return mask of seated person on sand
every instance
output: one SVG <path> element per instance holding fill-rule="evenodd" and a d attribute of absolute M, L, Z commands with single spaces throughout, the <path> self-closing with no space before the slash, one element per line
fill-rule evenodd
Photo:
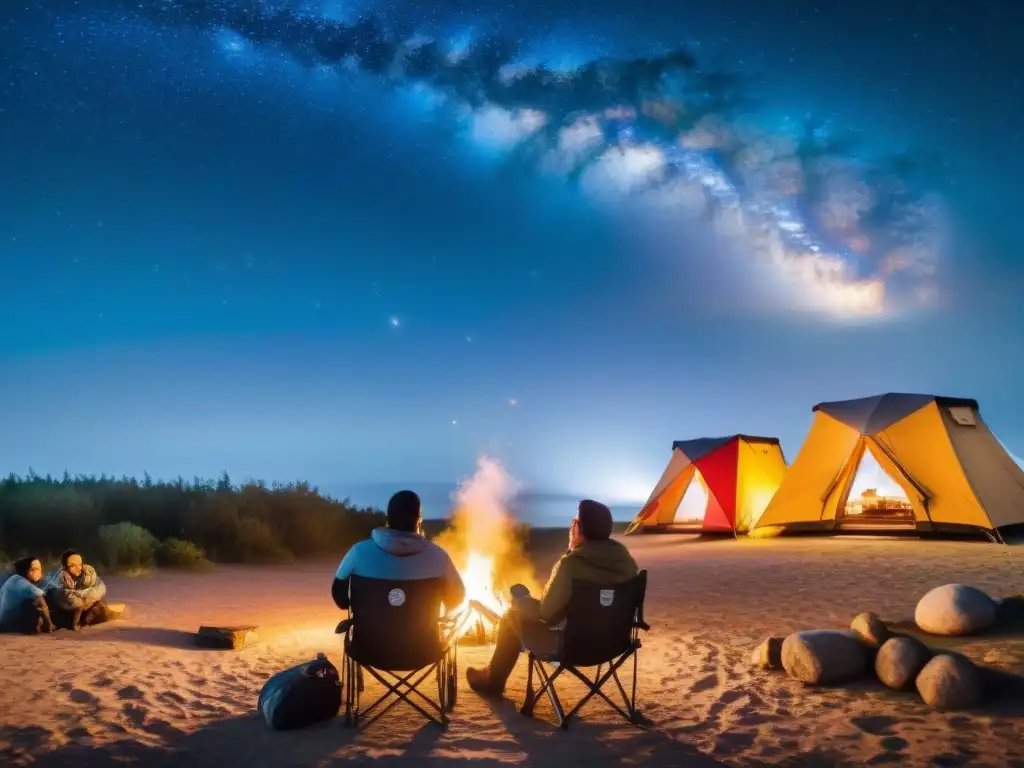
<path fill-rule="evenodd" d="M 81 555 L 71 549 L 61 554 L 61 567 L 47 579 L 44 589 L 51 616 L 56 627 L 77 631 L 81 628 L 106 622 L 112 618 L 112 613 L 103 601 L 106 591 L 106 586 L 93 567 L 84 563 Z"/>
<path fill-rule="evenodd" d="M 571 598 L 573 580 L 611 586 L 626 582 L 638 575 L 638 567 L 627 548 L 610 538 L 613 527 L 612 514 L 607 506 L 592 500 L 583 500 L 579 504 L 577 517 L 572 520 L 569 531 L 569 550 L 556 563 L 540 600 L 531 597 L 525 587 L 518 585 L 512 588 L 512 605 L 499 624 L 494 654 L 487 668 L 468 668 L 466 675 L 469 686 L 480 695 L 501 696 L 523 646 L 539 653 L 555 653 L 558 647 L 559 627 Z"/>
<path fill-rule="evenodd" d="M 52 632 L 54 628 L 43 591 L 39 585 L 44 574 L 40 559 L 29 557 L 14 562 L 14 572 L 0 588 L 0 632 L 30 634 L 47 633 Z"/>
<path fill-rule="evenodd" d="M 349 578 L 354 575 L 370 578 L 396 580 L 443 579 L 443 603 L 447 613 L 461 606 L 465 596 L 465 590 L 461 577 L 445 550 L 423 536 L 421 530 L 421 508 L 418 494 L 404 489 L 393 495 L 388 504 L 386 527 L 373 529 L 370 538 L 354 545 L 341 561 L 332 586 L 332 597 L 340 609 L 349 610 Z"/>

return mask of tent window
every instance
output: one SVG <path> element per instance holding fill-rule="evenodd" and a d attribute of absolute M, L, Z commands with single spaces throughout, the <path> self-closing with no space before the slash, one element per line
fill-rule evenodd
<path fill-rule="evenodd" d="M 903 526 L 914 521 L 914 515 L 912 505 L 901 487 L 879 464 L 869 451 L 865 451 L 858 467 L 845 504 L 842 522 L 844 526 L 866 525 L 872 527 L 883 527 L 887 525 Z"/>
<path fill-rule="evenodd" d="M 950 407 L 947 409 L 954 422 L 961 426 L 966 426 L 973 427 L 977 425 L 976 415 L 972 408 L 964 407 Z"/>

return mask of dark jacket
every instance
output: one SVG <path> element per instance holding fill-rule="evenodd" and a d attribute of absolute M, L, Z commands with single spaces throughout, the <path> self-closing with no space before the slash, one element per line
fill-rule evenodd
<path fill-rule="evenodd" d="M 572 594 L 572 581 L 577 580 L 604 586 L 614 586 L 628 581 L 637 575 L 639 569 L 628 549 L 616 540 L 586 541 L 561 557 L 554 567 L 539 602 L 524 601 L 521 608 L 529 619 L 538 619 L 548 624 L 556 624 L 563 619 Z"/>
<path fill-rule="evenodd" d="M 465 599 L 465 590 L 461 577 L 445 550 L 419 534 L 384 528 L 378 528 L 372 531 L 370 538 L 354 545 L 340 563 L 332 588 L 332 595 L 336 604 L 343 610 L 349 609 L 349 578 L 354 575 L 370 578 L 397 580 L 409 580 L 439 578 L 444 580 L 443 602 L 446 610 L 451 611 L 459 607 Z"/>

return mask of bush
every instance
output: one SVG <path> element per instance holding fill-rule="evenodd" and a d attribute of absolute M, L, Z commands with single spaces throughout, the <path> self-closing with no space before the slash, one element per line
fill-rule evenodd
<path fill-rule="evenodd" d="M 98 531 L 98 537 L 104 564 L 112 570 L 140 570 L 154 566 L 158 540 L 147 530 L 132 523 L 123 522 L 112 525 L 101 526 Z"/>
<path fill-rule="evenodd" d="M 239 518 L 237 532 L 238 538 L 237 545 L 243 561 L 248 563 L 261 564 L 276 564 L 289 563 L 293 561 L 293 556 L 274 536 L 268 525 L 259 519 L 248 517 Z"/>
<path fill-rule="evenodd" d="M 176 538 L 169 538 L 159 543 L 156 552 L 156 560 L 158 565 L 163 567 L 200 570 L 208 570 L 213 568 L 213 563 L 207 559 L 204 551 L 192 542 Z"/>

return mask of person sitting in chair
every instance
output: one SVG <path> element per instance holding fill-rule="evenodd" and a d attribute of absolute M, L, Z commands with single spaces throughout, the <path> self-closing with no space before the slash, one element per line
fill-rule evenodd
<path fill-rule="evenodd" d="M 32 634 L 53 632 L 54 628 L 44 595 L 44 591 L 38 586 L 43 577 L 43 568 L 40 560 L 33 557 L 27 557 L 14 562 L 14 573 L 0 586 L 0 632 Z"/>
<path fill-rule="evenodd" d="M 559 627 L 571 598 L 573 581 L 577 580 L 611 587 L 627 582 L 639 573 L 638 566 L 625 546 L 610 538 L 613 527 L 612 513 L 606 505 L 587 499 L 578 503 L 578 516 L 571 521 L 569 532 L 569 549 L 556 563 L 540 600 L 531 596 L 525 587 L 517 585 L 512 588 L 512 605 L 499 624 L 494 654 L 487 668 L 467 668 L 466 676 L 469 686 L 480 695 L 500 696 L 524 646 L 540 654 L 554 654 L 558 649 Z"/>
<path fill-rule="evenodd" d="M 84 563 L 82 556 L 73 550 L 67 550 L 61 556 L 61 567 L 48 579 L 44 588 L 53 622 L 57 627 L 77 631 L 82 627 L 91 626 L 109 621 L 114 616 L 103 601 L 106 591 L 106 586 L 93 567 Z"/>
<path fill-rule="evenodd" d="M 339 566 L 332 586 L 332 596 L 337 606 L 343 610 L 349 610 L 349 578 L 354 575 L 370 578 L 398 580 L 413 580 L 438 578 L 443 580 L 443 603 L 446 611 L 452 611 L 461 605 L 465 597 L 465 589 L 461 577 L 446 551 L 422 535 L 420 498 L 412 491 L 404 490 L 392 495 L 387 507 L 386 527 L 373 529 L 370 538 L 354 545 L 344 557 Z"/>

